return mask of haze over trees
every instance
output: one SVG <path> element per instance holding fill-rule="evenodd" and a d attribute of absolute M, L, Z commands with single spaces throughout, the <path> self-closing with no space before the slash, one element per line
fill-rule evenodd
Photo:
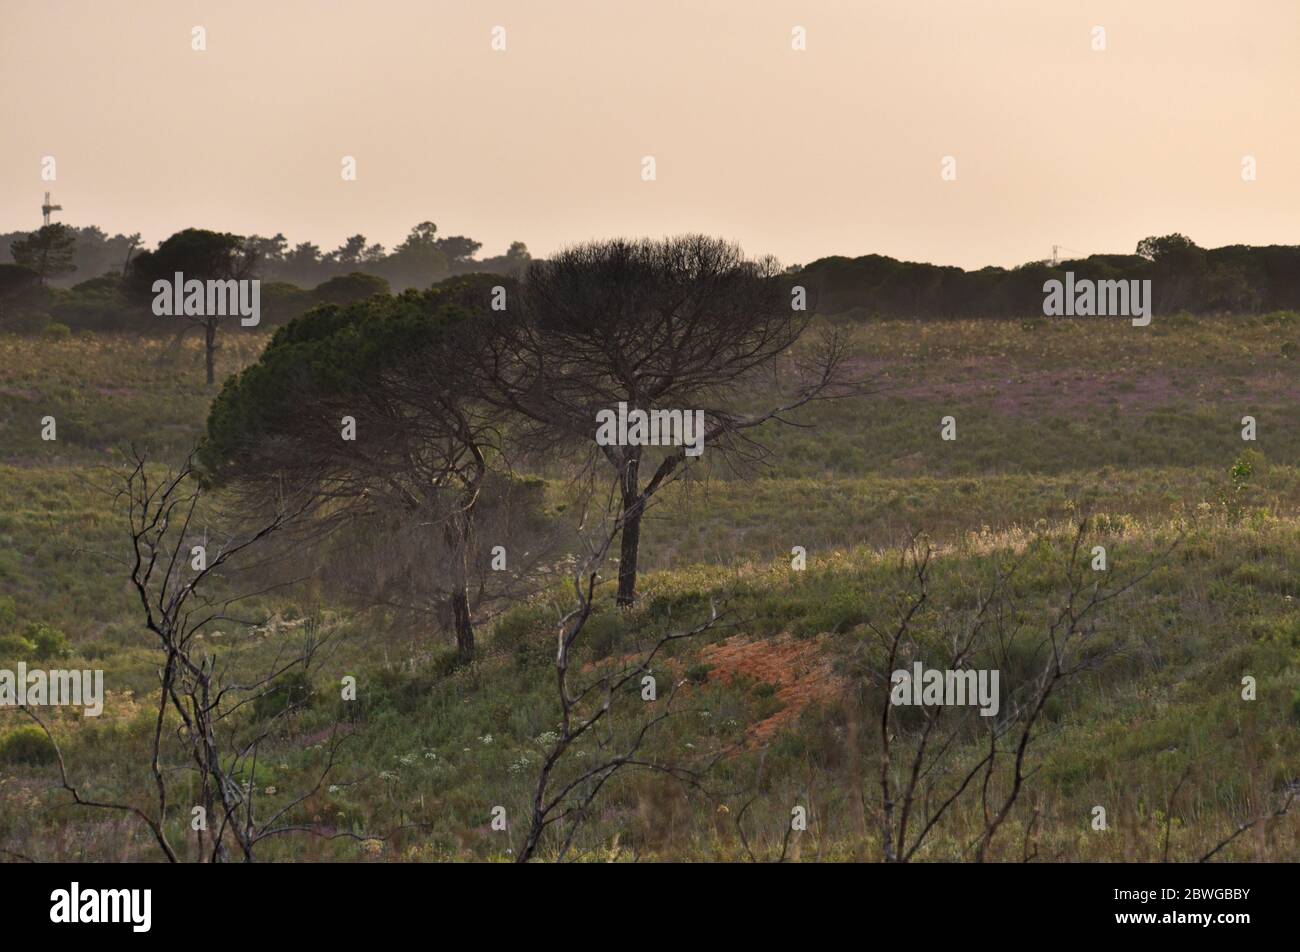
<path fill-rule="evenodd" d="M 0 326 L 9 329 L 24 329 L 14 317 L 39 304 L 41 285 L 40 276 L 33 270 L 16 264 L 0 263 Z"/>
<path fill-rule="evenodd" d="M 971 271 L 925 263 L 907 262 L 876 254 L 853 258 L 834 256 L 812 262 L 800 271 L 800 279 L 818 294 L 821 313 L 851 313 L 859 316 L 945 318 L 1022 317 L 1042 314 L 1043 284 L 1072 270 L 1077 277 L 1099 280 L 1152 280 L 1156 313 L 1249 313 L 1300 308 L 1300 245 L 1230 246 L 1203 250 L 1180 234 L 1140 240 L 1134 254 L 1100 254 L 1057 262 L 1035 261 L 1010 269 L 991 267 Z"/>
<path fill-rule="evenodd" d="M 1034 261 L 1015 268 L 990 267 L 973 271 L 871 255 L 854 258 L 833 256 L 788 269 L 789 276 L 817 299 L 820 313 L 903 318 L 1023 317 L 1041 314 L 1045 281 L 1062 279 L 1066 271 L 1097 280 L 1153 280 L 1154 313 L 1251 313 L 1300 308 L 1300 246 L 1230 246 L 1205 250 L 1180 234 L 1143 238 L 1134 254 L 1098 254 L 1056 263 Z M 307 240 L 291 247 L 284 235 L 247 237 L 244 252 L 257 262 L 255 276 L 263 281 L 263 324 L 282 325 L 318 303 L 361 299 L 387 282 L 388 290 L 423 289 L 451 275 L 485 273 L 518 278 L 533 259 L 522 242 L 513 242 L 505 254 L 476 259 L 481 244 L 463 236 L 440 236 L 431 222 L 421 222 L 392 252 L 356 233 L 330 252 Z M 36 233 L 17 232 L 0 236 L 0 257 L 7 257 L 16 241 L 24 261 L 4 267 L 23 269 L 0 279 L 0 330 L 36 331 L 53 322 L 78 330 L 158 330 L 151 314 L 121 293 L 122 276 L 140 246 L 140 235 L 106 235 L 100 228 L 62 226 L 74 239 L 70 272 L 46 266 L 44 285 L 30 250 Z M 373 280 L 369 285 L 351 276 L 361 274 Z"/>
<path fill-rule="evenodd" d="M 38 276 L 43 286 L 52 279 L 75 271 L 74 252 L 76 241 L 75 233 L 67 225 L 56 223 L 44 226 L 39 230 L 16 240 L 11 245 L 11 252 L 16 264 L 33 272 Z"/>
<path fill-rule="evenodd" d="M 515 240 L 504 254 L 478 259 L 482 244 L 468 236 L 440 236 L 434 223 L 427 221 L 416 224 L 404 240 L 390 252 L 382 244 L 372 243 L 361 233 L 349 237 L 335 249 L 326 251 L 310 240 L 291 245 L 282 232 L 270 237 L 252 235 L 247 238 L 248 251 L 260 262 L 257 276 L 267 281 L 284 281 L 308 290 L 334 277 L 360 271 L 387 280 L 397 291 L 409 287 L 426 288 L 438 280 L 459 274 L 482 272 L 512 274 L 530 260 L 526 244 Z M 48 273 L 49 284 L 63 286 L 109 273 L 122 275 L 142 242 L 139 233 L 109 235 L 96 226 L 79 227 L 56 222 L 52 235 L 70 236 L 73 270 Z M 0 258 L 7 262 L 12 256 L 15 243 L 31 244 L 40 230 L 0 233 Z"/>
<path fill-rule="evenodd" d="M 269 238 L 255 235 L 247 240 L 259 255 L 261 276 L 267 280 L 282 281 L 309 288 L 337 276 L 360 273 L 383 279 L 398 291 L 410 288 L 424 289 L 445 277 L 482 272 L 511 274 L 523 267 L 530 258 L 523 242 L 513 242 L 505 254 L 481 260 L 475 258 L 482 246 L 480 242 L 464 236 L 439 236 L 435 222 L 425 221 L 415 225 L 404 240 L 390 251 L 359 233 L 349 237 L 335 249 L 328 251 L 311 242 L 302 242 L 291 248 L 282 233 Z"/>
<path fill-rule="evenodd" d="M 140 234 L 109 236 L 99 228 L 58 224 L 45 231 L 0 234 L 0 301 L 0 330 L 31 332 L 54 326 L 56 330 L 172 332 L 152 314 L 133 277 L 141 272 L 135 258 L 142 254 L 156 258 L 163 248 L 193 243 L 186 235 L 213 231 L 189 228 L 169 237 L 152 251 L 142 250 Z M 465 236 L 439 236 L 434 222 L 420 222 L 392 252 L 361 234 L 352 235 L 331 252 L 308 240 L 291 246 L 284 235 L 240 237 L 238 249 L 223 251 L 252 264 L 248 276 L 262 280 L 262 322 L 265 326 L 281 326 L 319 303 L 346 303 L 393 290 L 424 289 L 450 276 L 481 273 L 516 274 L 531 260 L 526 245 L 516 240 L 504 254 L 480 259 L 481 243 Z"/>
<path fill-rule="evenodd" d="M 129 293 L 141 306 L 155 299 L 154 282 L 164 280 L 171 284 L 177 274 L 184 275 L 184 280 L 215 281 L 246 280 L 255 277 L 257 262 L 256 253 L 248 248 L 242 236 L 199 229 L 186 229 L 163 242 L 157 250 L 140 252 L 132 262 L 125 282 Z M 172 315 L 172 319 L 189 322 L 202 329 L 204 337 L 206 383 L 215 384 L 215 357 L 218 328 L 229 316 L 208 312 L 198 315 L 182 314 Z"/>
<path fill-rule="evenodd" d="M 72 254 L 73 271 L 51 276 L 50 285 L 60 286 L 110 273 L 121 275 L 134 249 L 140 245 L 140 234 L 110 236 L 97 226 L 78 227 L 57 222 L 58 227 L 73 239 Z M 38 233 L 18 231 L 0 235 L 0 260 L 13 257 L 13 244 L 35 237 Z"/>

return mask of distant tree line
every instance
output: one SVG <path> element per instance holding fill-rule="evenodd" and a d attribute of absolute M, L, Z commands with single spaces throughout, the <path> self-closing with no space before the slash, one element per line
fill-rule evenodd
<path fill-rule="evenodd" d="M 281 233 L 269 238 L 254 235 L 247 239 L 248 247 L 260 261 L 260 274 L 265 280 L 286 282 L 304 288 L 313 288 L 332 278 L 359 273 L 386 280 L 395 292 L 411 288 L 423 289 L 446 277 L 481 272 L 515 274 L 529 261 L 530 255 L 523 242 L 513 242 L 505 254 L 480 260 L 475 257 L 482 247 L 480 242 L 458 235 L 439 237 L 434 222 L 424 221 L 413 227 L 405 240 L 388 252 L 382 244 L 371 244 L 363 234 L 353 235 L 335 250 L 325 252 L 312 242 L 303 242 L 291 247 Z"/>
<path fill-rule="evenodd" d="M 321 303 L 347 304 L 376 294 L 427 288 L 449 277 L 479 273 L 519 276 L 532 259 L 524 243 L 515 241 L 504 255 L 479 259 L 480 243 L 464 236 L 439 236 L 433 222 L 417 223 L 405 240 L 390 251 L 357 233 L 328 253 L 309 241 L 290 247 L 284 236 L 234 236 L 193 228 L 175 234 L 150 251 L 142 248 L 139 234 L 109 236 L 98 228 L 52 224 L 35 232 L 0 235 L 0 259 L 7 253 L 14 263 L 0 263 L 0 330 L 38 331 L 53 323 L 75 331 L 158 330 L 160 325 L 149 309 L 145 283 L 164 261 L 179 265 L 189 278 L 227 278 L 235 271 L 261 278 L 263 324 L 279 326 Z M 846 314 L 859 317 L 942 318 L 1024 317 L 1043 313 L 1044 283 L 1070 273 L 1095 280 L 1151 280 L 1155 313 L 1239 313 L 1300 309 L 1300 246 L 1228 246 L 1206 250 L 1180 234 L 1143 238 L 1133 254 L 1101 254 L 1057 262 L 1035 261 L 1011 269 L 988 267 L 974 271 L 872 255 L 855 258 L 832 256 L 789 270 L 806 288 L 821 314 Z M 211 245 L 228 249 L 217 265 L 178 252 Z"/>
<path fill-rule="evenodd" d="M 270 325 L 284 324 L 317 304 L 359 301 L 373 294 L 428 287 L 449 277 L 482 272 L 517 275 L 531 259 L 525 244 L 515 241 L 504 255 L 477 259 L 482 244 L 464 236 L 439 236 L 434 222 L 417 223 L 405 240 L 390 251 L 358 234 L 328 253 L 309 241 L 290 247 L 284 236 L 241 236 L 189 228 L 168 237 L 153 250 L 143 249 L 139 234 L 109 236 L 99 228 L 52 224 L 33 232 L 0 234 L 0 330 L 38 331 L 53 323 L 75 331 L 158 330 L 160 325 L 149 308 L 152 280 L 179 272 L 198 280 L 255 277 L 261 279 L 263 320 Z"/>
<path fill-rule="evenodd" d="M 1180 234 L 1144 238 L 1131 255 L 1100 254 L 1056 263 L 1034 261 L 1012 269 L 989 267 L 974 271 L 871 255 L 855 258 L 837 256 L 820 259 L 797 271 L 824 314 L 854 313 L 861 316 L 939 318 L 1023 317 L 1042 313 L 1044 283 L 1068 273 L 1094 280 L 1151 280 L 1155 312 L 1238 313 L 1300 309 L 1300 246 L 1227 246 L 1215 249 L 1202 249 Z"/>

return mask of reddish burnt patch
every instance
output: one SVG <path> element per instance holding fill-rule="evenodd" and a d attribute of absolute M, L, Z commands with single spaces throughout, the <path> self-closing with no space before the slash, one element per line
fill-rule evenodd
<path fill-rule="evenodd" d="M 752 640 L 734 637 L 704 648 L 700 656 L 702 661 L 711 666 L 708 680 L 728 684 L 738 677 L 775 686 L 775 696 L 783 707 L 776 713 L 750 726 L 747 731 L 747 747 L 757 747 L 769 744 L 777 732 L 794 721 L 809 705 L 835 699 L 845 687 L 844 680 L 833 672 L 831 658 L 822 651 L 823 638 L 803 640 L 783 636 L 769 640 Z"/>

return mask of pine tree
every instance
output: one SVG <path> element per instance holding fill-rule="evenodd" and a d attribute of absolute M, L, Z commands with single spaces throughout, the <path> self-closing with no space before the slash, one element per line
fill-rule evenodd
<path fill-rule="evenodd" d="M 76 271 L 73 259 L 76 241 L 73 229 L 61 223 L 43 226 L 40 230 L 12 242 L 11 254 L 17 264 L 37 273 L 43 286 L 50 278 Z"/>

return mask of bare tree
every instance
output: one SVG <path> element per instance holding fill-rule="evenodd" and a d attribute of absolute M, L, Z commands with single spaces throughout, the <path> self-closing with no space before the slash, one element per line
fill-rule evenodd
<path fill-rule="evenodd" d="M 1203 863 L 1209 862 L 1220 852 L 1242 835 L 1260 824 L 1287 816 L 1297 796 L 1297 790 L 1294 784 L 1283 792 L 1276 807 L 1266 810 L 1238 823 L 1233 832 L 1219 841 L 1216 845 L 1199 857 L 1198 862 Z"/>
<path fill-rule="evenodd" d="M 895 621 L 885 628 L 869 622 L 880 666 L 871 668 L 874 682 L 885 687 L 879 703 L 878 817 L 882 856 L 886 862 L 906 862 L 916 857 L 951 811 L 963 802 L 977 804 L 982 828 L 968 848 L 976 861 L 985 861 L 994 838 L 1021 797 L 1030 775 L 1029 749 L 1040 730 L 1047 705 L 1065 683 L 1085 671 L 1095 670 L 1111 652 L 1096 645 L 1103 608 L 1138 585 L 1168 553 L 1159 554 L 1150 564 L 1122 579 L 1091 571 L 1081 553 L 1089 528 L 1083 519 L 1061 552 L 1061 595 L 1044 627 L 1028 624 L 1016 603 L 1012 582 L 1025 556 L 998 570 L 967 612 L 942 612 L 933 605 L 930 588 L 933 547 L 916 537 L 901 552 L 899 570 L 911 581 L 894 607 Z M 1005 686 L 997 714 L 987 718 L 964 708 L 956 715 L 948 705 L 921 706 L 919 723 L 903 723 L 888 691 L 893 671 L 902 670 L 923 655 L 932 660 L 926 667 L 955 671 L 970 668 L 977 660 L 1010 674 L 1016 668 L 1015 655 L 1031 657 L 1031 673 Z M 960 750 L 976 751 L 963 759 Z"/>
<path fill-rule="evenodd" d="M 238 602 L 267 593 L 270 587 L 234 592 L 229 589 L 239 561 L 245 573 L 259 574 L 264 566 L 249 560 L 305 510 L 303 502 L 287 504 L 255 527 L 227 534 L 214 546 L 197 527 L 203 493 L 189 460 L 177 471 L 155 480 L 143 456 L 136 455 L 122 476 L 117 497 L 125 509 L 131 545 L 126 567 L 147 628 L 161 653 L 149 771 L 154 785 L 151 805 L 107 801 L 85 795 L 71 779 L 63 751 L 43 719 L 30 708 L 24 709 L 54 743 L 61 784 L 77 805 L 129 813 L 145 825 L 167 861 L 178 862 L 187 855 L 168 828 L 177 800 L 171 777 L 178 772 L 188 775 L 187 789 L 196 792 L 203 822 L 195 829 L 195 854 L 200 861 L 253 860 L 259 843 L 292 832 L 321 833 L 292 819 L 294 810 L 320 789 L 335 768 L 346 736 L 335 726 L 316 780 L 309 789 L 275 809 L 259 810 L 257 790 L 241 777 L 254 776 L 262 747 L 307 700 L 295 686 L 306 680 L 327 637 L 311 630 L 298 645 L 281 645 L 272 659 L 260 665 L 243 664 L 236 651 L 212 652 L 205 647 L 203 635 L 219 622 L 247 628 L 257 622 L 232 615 Z"/>
<path fill-rule="evenodd" d="M 583 633 L 595 609 L 602 567 L 619 528 L 615 520 L 611 531 L 602 533 L 575 569 L 573 579 L 574 607 L 559 619 L 554 667 L 560 711 L 559 735 L 543 759 L 535 786 L 528 831 L 516 861 L 527 862 L 536 856 L 544 835 L 553 827 L 557 830 L 555 859 L 565 859 L 597 796 L 615 776 L 630 769 L 661 774 L 694 789 L 703 791 L 705 778 L 716 757 L 692 767 L 649 754 L 647 747 L 657 728 L 678 712 L 674 707 L 680 682 L 672 684 L 666 697 L 658 697 L 651 714 L 630 716 L 635 725 L 621 737 L 612 723 L 619 705 L 643 705 L 641 690 L 656 661 L 671 644 L 693 638 L 720 626 L 723 616 L 712 603 L 708 615 L 695 624 L 655 636 L 649 645 L 634 656 L 595 668 L 585 679 L 574 672 Z M 577 760 L 572 756 L 579 741 L 596 738 L 596 758 Z"/>

